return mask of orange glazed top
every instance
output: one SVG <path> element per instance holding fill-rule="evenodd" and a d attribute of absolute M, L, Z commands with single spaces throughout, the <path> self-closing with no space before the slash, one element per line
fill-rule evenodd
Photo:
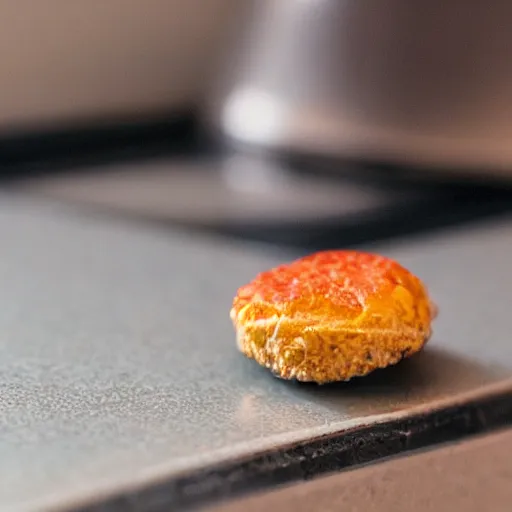
<path fill-rule="evenodd" d="M 416 309 L 414 302 L 418 301 L 428 308 L 432 317 L 435 312 L 419 279 L 392 259 L 377 255 L 357 251 L 332 250 L 317 253 L 261 273 L 251 282 L 239 289 L 233 303 L 232 317 L 234 321 L 245 306 L 260 303 L 265 307 L 251 309 L 250 318 L 245 317 L 243 321 L 254 321 L 267 318 L 273 314 L 280 314 L 292 318 L 305 320 L 312 319 L 334 320 L 338 318 L 347 320 L 358 316 L 369 309 L 380 309 L 389 303 L 389 299 L 398 287 L 408 294 L 411 308 Z"/>

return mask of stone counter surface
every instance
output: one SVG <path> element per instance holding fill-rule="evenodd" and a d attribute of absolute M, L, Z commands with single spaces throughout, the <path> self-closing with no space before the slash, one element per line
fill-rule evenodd
<path fill-rule="evenodd" d="M 372 377 L 340 385 L 319 387 L 279 381 L 238 353 L 228 314 L 234 292 L 257 272 L 299 255 L 258 245 L 246 245 L 80 213 L 71 208 L 14 195 L 2 195 L 0 203 L 0 425 L 0 509 L 24 511 L 67 508 L 186 473 L 208 465 L 214 465 L 358 426 L 375 424 L 503 390 L 512 391 L 512 351 L 511 334 L 512 274 L 510 267 L 512 240 L 512 218 L 451 230 L 410 241 L 379 246 L 378 250 L 397 259 L 425 281 L 440 309 L 433 338 L 424 353 Z"/>

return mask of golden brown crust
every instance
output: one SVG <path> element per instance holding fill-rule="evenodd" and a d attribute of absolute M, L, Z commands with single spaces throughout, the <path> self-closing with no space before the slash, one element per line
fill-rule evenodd
<path fill-rule="evenodd" d="M 307 257 L 260 274 L 251 283 L 239 289 L 230 314 L 237 333 L 238 344 L 241 351 L 282 378 L 322 383 L 347 380 L 396 363 L 401 359 L 421 350 L 431 334 L 431 322 L 436 312 L 421 281 L 393 260 L 379 256 L 351 251 L 327 251 Z"/>

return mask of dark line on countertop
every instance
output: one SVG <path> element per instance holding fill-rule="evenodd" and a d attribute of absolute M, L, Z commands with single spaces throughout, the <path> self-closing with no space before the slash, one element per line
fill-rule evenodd
<path fill-rule="evenodd" d="M 269 490 L 279 485 L 296 483 L 332 473 L 355 468 L 393 456 L 421 449 L 432 448 L 449 442 L 460 441 L 475 435 L 486 433 L 512 425 L 512 391 L 418 415 L 369 426 L 364 426 L 340 433 L 328 435 L 271 451 L 260 453 L 248 458 L 210 467 L 178 478 L 171 478 L 109 497 L 69 510 L 73 512 L 109 512 L 128 511 L 164 512 L 196 509 L 201 506 L 212 505 L 258 491 Z"/>

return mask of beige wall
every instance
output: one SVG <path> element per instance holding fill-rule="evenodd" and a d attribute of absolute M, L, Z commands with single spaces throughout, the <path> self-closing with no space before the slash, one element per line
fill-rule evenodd
<path fill-rule="evenodd" d="M 216 53 L 223 36 L 234 21 L 238 0 L 3 0 L 0 4 L 0 129 L 58 121 L 64 121 L 95 117 L 149 112 L 178 107 L 195 100 L 209 71 L 208 64 Z"/>

